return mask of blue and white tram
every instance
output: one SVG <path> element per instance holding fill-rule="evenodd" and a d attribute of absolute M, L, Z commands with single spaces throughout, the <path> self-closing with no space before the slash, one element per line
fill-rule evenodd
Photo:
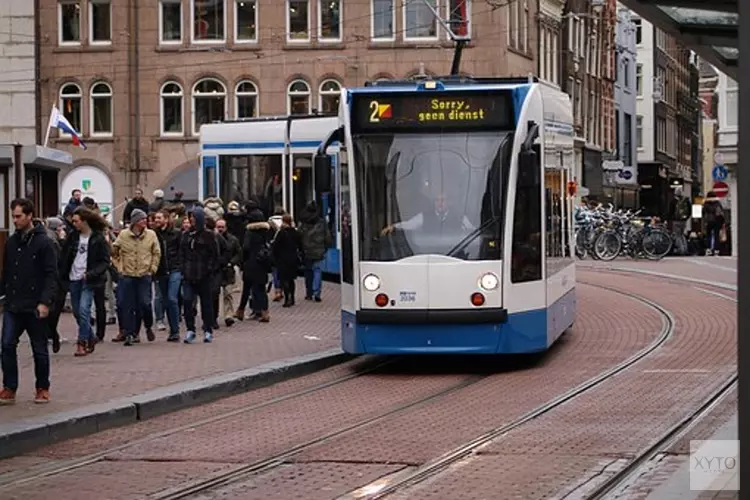
<path fill-rule="evenodd" d="M 533 353 L 547 350 L 575 321 L 576 305 L 571 212 L 574 204 L 567 185 L 574 180 L 573 116 L 569 97 L 558 89 L 533 79 L 447 79 L 379 83 L 342 91 L 339 128 L 322 144 L 314 161 L 316 171 L 320 171 L 318 189 L 326 189 L 324 175 L 328 170 L 327 144 L 343 142 L 340 188 L 342 240 L 342 348 L 349 353 L 404 354 L 454 353 L 459 354 Z"/>
<path fill-rule="evenodd" d="M 322 266 L 323 272 L 339 276 L 338 226 L 333 193 L 317 193 L 314 189 L 313 155 L 323 140 L 338 127 L 338 118 L 334 116 L 308 115 L 277 116 L 203 125 L 200 130 L 200 156 L 199 191 L 202 201 L 218 195 L 223 201 L 225 206 L 232 200 L 245 200 L 253 195 L 259 198 L 270 216 L 281 206 L 296 219 L 299 212 L 313 199 L 318 201 L 337 242 L 336 247 L 329 250 Z M 338 144 L 334 144 L 327 150 L 331 157 L 331 173 L 336 176 L 338 161 Z"/>

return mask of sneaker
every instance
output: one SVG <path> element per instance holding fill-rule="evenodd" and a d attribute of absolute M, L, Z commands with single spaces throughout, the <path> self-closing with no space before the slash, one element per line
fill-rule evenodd
<path fill-rule="evenodd" d="M 50 399 L 50 393 L 48 389 L 37 389 L 34 401 L 34 403 L 39 404 L 44 404 L 49 403 Z"/>
<path fill-rule="evenodd" d="M 3 388 L 0 392 L 0 405 L 11 405 L 15 403 L 15 396 L 16 392 L 7 388 Z"/>
<path fill-rule="evenodd" d="M 170 342 L 177 342 L 181 339 L 180 338 L 178 333 L 172 333 L 167 337 L 167 341 Z"/>
<path fill-rule="evenodd" d="M 59 334 L 55 334 L 52 338 L 52 351 L 53 353 L 57 353 L 60 351 L 61 347 L 60 337 Z"/>
<path fill-rule="evenodd" d="M 184 343 L 189 344 L 190 344 L 194 343 L 196 336 L 195 332 L 191 331 L 188 331 L 185 336 L 184 341 Z"/>
<path fill-rule="evenodd" d="M 132 346 L 134 342 L 134 337 L 130 335 L 126 335 L 124 339 L 124 346 Z"/>
<path fill-rule="evenodd" d="M 211 343 L 213 339 L 213 334 L 210 332 L 204 332 L 204 343 Z"/>
<path fill-rule="evenodd" d="M 149 342 L 153 342 L 155 339 L 156 338 L 154 333 L 152 329 L 151 328 L 147 328 L 146 331 L 146 335 L 147 339 Z"/>
<path fill-rule="evenodd" d="M 226 327 L 230 327 L 234 325 L 235 321 L 235 319 L 231 317 L 227 317 L 225 320 L 225 323 Z"/>
<path fill-rule="evenodd" d="M 156 330 L 159 331 L 165 331 L 167 328 L 165 324 L 161 321 L 158 321 L 156 324 Z"/>
<path fill-rule="evenodd" d="M 75 357 L 83 357 L 87 355 L 89 353 L 84 342 L 80 341 L 77 344 L 76 350 L 74 354 Z"/>

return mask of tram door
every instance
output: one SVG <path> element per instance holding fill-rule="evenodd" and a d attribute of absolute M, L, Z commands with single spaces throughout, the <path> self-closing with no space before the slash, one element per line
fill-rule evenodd
<path fill-rule="evenodd" d="M 289 184 L 291 187 L 291 206 L 289 210 L 295 221 L 299 221 L 299 216 L 308 204 L 315 199 L 312 154 L 294 154 L 292 157 L 292 164 L 289 170 L 290 178 Z"/>

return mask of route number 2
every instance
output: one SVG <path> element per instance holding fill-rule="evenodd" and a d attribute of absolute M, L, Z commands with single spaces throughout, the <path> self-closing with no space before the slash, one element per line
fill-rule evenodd
<path fill-rule="evenodd" d="M 371 101 L 370 105 L 369 106 L 371 111 L 370 120 L 371 123 L 376 123 L 380 121 L 378 114 L 379 114 L 379 105 L 378 101 Z"/>

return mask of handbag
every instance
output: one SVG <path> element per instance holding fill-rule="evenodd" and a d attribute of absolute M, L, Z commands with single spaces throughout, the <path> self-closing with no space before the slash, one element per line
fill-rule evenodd
<path fill-rule="evenodd" d="M 722 227 L 719 231 L 719 241 L 722 243 L 726 243 L 728 239 L 727 230 L 726 231 L 726 226 L 722 226 Z"/>

